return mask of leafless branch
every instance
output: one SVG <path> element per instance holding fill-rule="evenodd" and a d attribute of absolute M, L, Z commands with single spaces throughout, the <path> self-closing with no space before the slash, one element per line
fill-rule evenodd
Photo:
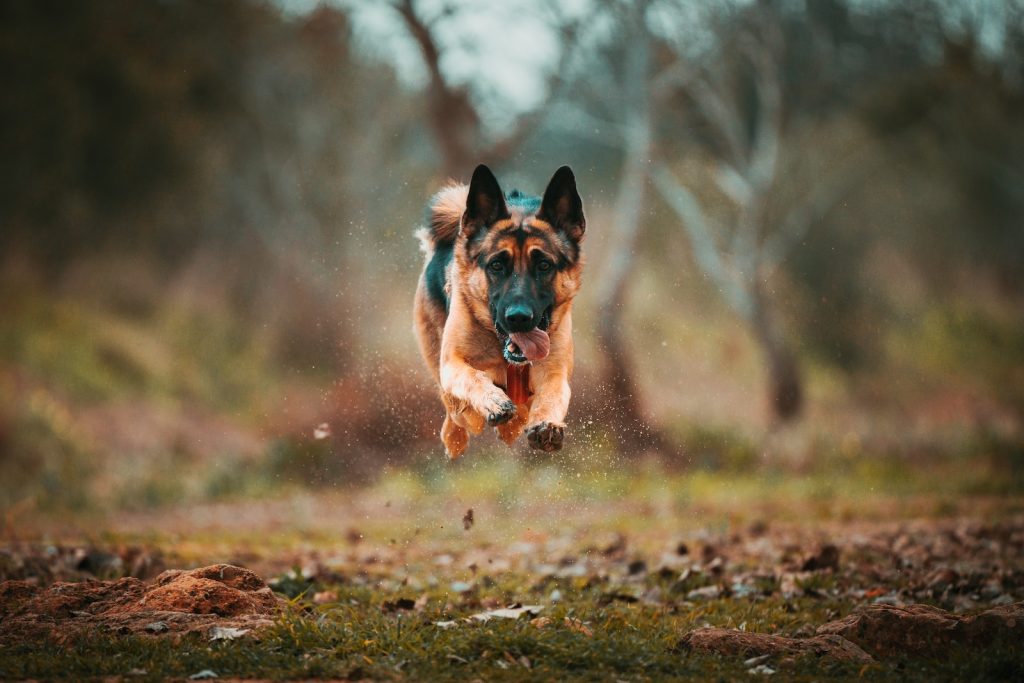
<path fill-rule="evenodd" d="M 802 240 L 813 225 L 824 217 L 832 208 L 878 168 L 882 159 L 876 154 L 871 158 L 874 148 L 870 147 L 850 156 L 840 167 L 814 183 L 813 190 L 806 196 L 797 201 L 771 234 L 766 238 L 762 248 L 762 266 L 768 273 L 777 268 L 793 246 Z"/>
<path fill-rule="evenodd" d="M 698 200 L 676 177 L 664 163 L 660 162 L 653 166 L 651 176 L 654 186 L 671 209 L 676 213 L 688 235 L 695 258 L 702 270 L 710 276 L 731 306 L 743 317 L 749 320 L 753 313 L 753 303 L 749 292 L 739 281 L 723 260 L 714 237 L 716 230 L 705 215 Z"/>
<path fill-rule="evenodd" d="M 428 22 L 418 13 L 413 0 L 394 0 L 392 5 L 417 44 L 430 77 L 429 93 L 431 99 L 432 121 L 452 172 L 475 156 L 497 162 L 510 156 L 537 127 L 548 114 L 551 103 L 562 98 L 570 80 L 565 77 L 579 42 L 582 19 L 568 20 L 563 12 L 555 12 L 561 19 L 557 26 L 562 47 L 558 62 L 548 75 L 545 86 L 545 99 L 530 112 L 519 117 L 508 132 L 488 146 L 480 148 L 480 118 L 465 89 L 452 86 L 446 79 L 441 68 L 442 48 L 436 38 L 436 22 L 456 11 L 450 5 L 432 22 Z"/>

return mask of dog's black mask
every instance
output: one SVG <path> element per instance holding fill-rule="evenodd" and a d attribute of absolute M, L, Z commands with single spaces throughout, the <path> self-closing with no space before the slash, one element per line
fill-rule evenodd
<path fill-rule="evenodd" d="M 538 329 L 547 330 L 557 299 L 557 283 L 559 272 L 579 257 L 579 241 L 585 229 L 581 203 L 572 172 L 567 166 L 557 170 L 542 198 L 524 195 L 516 190 L 505 196 L 496 179 L 486 166 L 480 165 L 474 173 L 467 197 L 467 208 L 463 220 L 478 266 L 485 271 L 488 283 L 488 302 L 495 328 L 501 336 Z"/>

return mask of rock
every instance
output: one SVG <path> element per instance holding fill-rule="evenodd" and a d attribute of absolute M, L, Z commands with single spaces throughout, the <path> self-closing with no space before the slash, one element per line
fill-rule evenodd
<path fill-rule="evenodd" d="M 705 628 L 692 631 L 683 636 L 678 645 L 679 649 L 749 658 L 772 657 L 802 657 L 829 658 L 837 661 L 866 663 L 874 661 L 872 657 L 855 644 L 838 635 L 822 635 L 804 639 L 718 628 Z"/>
<path fill-rule="evenodd" d="M 940 655 L 947 652 L 950 644 L 983 645 L 1002 638 L 1020 639 L 1024 634 L 1024 601 L 1002 606 L 972 616 L 953 614 L 931 606 L 918 604 L 899 606 L 877 604 L 863 607 L 845 618 L 821 626 L 816 632 L 820 635 L 839 635 L 857 644 L 865 650 L 879 657 L 909 654 L 922 655 Z"/>
<path fill-rule="evenodd" d="M 0 643 L 29 642 L 49 639 L 64 642 L 98 631 L 148 635 L 209 630 L 213 628 L 251 629 L 271 624 L 281 602 L 257 575 L 247 570 L 229 565 L 215 565 L 189 571 L 178 570 L 163 572 L 150 586 L 135 578 L 125 578 L 113 581 L 58 582 L 43 590 L 19 581 L 0 582 L 0 600 L 4 617 L 0 622 Z"/>

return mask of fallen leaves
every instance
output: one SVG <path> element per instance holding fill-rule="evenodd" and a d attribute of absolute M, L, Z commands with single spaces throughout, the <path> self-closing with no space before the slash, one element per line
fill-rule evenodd
<path fill-rule="evenodd" d="M 214 626 L 207 633 L 210 641 L 227 641 L 234 640 L 250 633 L 250 629 L 219 626 Z"/>
<path fill-rule="evenodd" d="M 953 645 L 1021 637 L 1015 624 L 1024 624 L 1017 601 L 1024 597 L 1024 517 L 1006 517 L 997 524 L 950 520 L 880 523 L 774 524 L 757 530 L 741 523 L 703 531 L 635 535 L 575 527 L 522 529 L 506 539 L 491 534 L 457 533 L 459 517 L 468 532 L 484 508 L 455 503 L 443 511 L 444 532 L 385 530 L 367 521 L 366 533 L 341 525 L 333 545 L 307 546 L 288 555 L 242 555 L 248 564 L 276 563 L 275 590 L 293 599 L 281 618 L 360 630 L 362 649 L 374 656 L 358 665 L 379 674 L 386 660 L 378 631 L 411 645 L 404 658 L 435 657 L 445 664 L 480 663 L 516 671 L 546 671 L 552 665 L 540 649 L 520 649 L 509 642 L 545 641 L 545 645 L 614 650 L 622 633 L 643 633 L 653 645 L 636 645 L 646 658 L 674 658 L 662 641 L 665 632 L 693 652 L 714 653 L 733 673 L 783 677 L 793 661 L 806 657 L 857 662 L 886 659 L 888 648 L 926 652 L 933 642 L 939 652 Z M 226 617 L 219 613 L 247 605 L 263 582 L 245 570 L 220 566 L 196 572 L 169 572 L 152 584 L 126 579 L 119 586 L 128 607 L 155 600 L 180 611 L 149 611 L 101 623 L 152 639 L 192 632 L 201 642 L 237 641 L 230 648 L 254 647 L 268 636 L 262 627 L 278 617 Z M 0 631 L 18 628 L 27 608 L 58 576 L 76 579 L 62 586 L 51 617 L 62 627 L 94 629 L 106 602 L 84 600 L 98 585 L 91 572 L 129 572 L 136 563 L 124 550 L 83 546 L 54 550 L 23 546 L 0 553 L 0 575 L 23 579 L 0 584 Z M 439 642 L 453 643 L 451 650 L 424 654 L 417 652 L 424 630 Z M 923 601 L 945 608 L 911 618 Z M 49 625 L 25 638 L 44 640 L 52 630 Z M 485 644 L 480 650 L 463 649 L 464 638 Z M 683 632 L 697 626 L 732 628 Z"/>
<path fill-rule="evenodd" d="M 542 605 L 524 605 L 516 603 L 505 608 L 490 610 L 478 613 L 462 619 L 434 622 L 434 625 L 443 628 L 454 628 L 460 624 L 477 622 L 482 623 L 495 619 L 518 619 L 524 615 L 535 615 L 544 609 Z"/>
<path fill-rule="evenodd" d="M 563 620 L 564 625 L 570 630 L 581 634 L 587 637 L 593 637 L 593 633 L 591 629 L 583 623 L 580 619 L 566 616 Z"/>

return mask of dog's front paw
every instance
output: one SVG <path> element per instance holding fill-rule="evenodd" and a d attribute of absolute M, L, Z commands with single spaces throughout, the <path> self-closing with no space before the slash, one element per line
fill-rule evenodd
<path fill-rule="evenodd" d="M 549 452 L 557 451 L 561 449 L 564 437 L 564 425 L 556 424 L 548 422 L 543 422 L 532 426 L 526 430 L 528 442 L 531 448 Z"/>
<path fill-rule="evenodd" d="M 516 405 L 502 393 L 501 399 L 493 401 L 487 413 L 486 421 L 488 425 L 494 427 L 506 423 L 514 417 L 516 413 Z"/>

